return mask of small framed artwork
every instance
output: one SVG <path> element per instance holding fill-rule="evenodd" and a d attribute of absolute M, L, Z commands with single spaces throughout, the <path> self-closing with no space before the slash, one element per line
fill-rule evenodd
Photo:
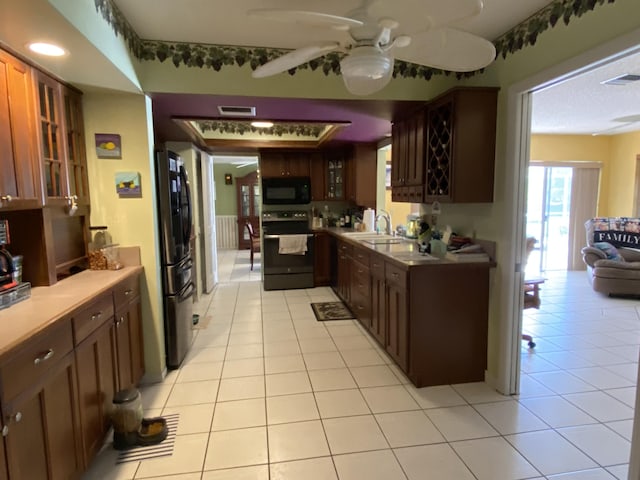
<path fill-rule="evenodd" d="M 227 173 L 228 174 L 224 174 L 224 177 L 225 185 L 232 185 L 232 175 Z"/>
<path fill-rule="evenodd" d="M 121 159 L 121 138 L 119 134 L 95 134 L 95 145 L 97 157 L 104 159 Z"/>
<path fill-rule="evenodd" d="M 116 191 L 120 197 L 141 197 L 141 187 L 140 174 L 137 172 L 117 172 L 115 175 Z"/>

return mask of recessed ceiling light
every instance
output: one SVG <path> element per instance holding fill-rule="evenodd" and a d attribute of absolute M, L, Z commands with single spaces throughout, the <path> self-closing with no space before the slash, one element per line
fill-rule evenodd
<path fill-rule="evenodd" d="M 48 56 L 52 56 L 56 57 L 65 55 L 67 53 L 65 49 L 56 45 L 48 43 L 40 42 L 36 42 L 28 44 L 28 48 L 32 51 L 36 53 Z"/>
<path fill-rule="evenodd" d="M 255 122 L 251 122 L 251 124 L 253 127 L 260 128 L 270 128 L 274 126 L 273 122 L 265 121 L 253 121 Z"/>

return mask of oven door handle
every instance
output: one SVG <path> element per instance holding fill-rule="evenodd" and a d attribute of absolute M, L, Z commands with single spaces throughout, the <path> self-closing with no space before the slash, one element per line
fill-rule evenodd
<path fill-rule="evenodd" d="M 276 234 L 272 235 L 263 235 L 263 238 L 266 239 L 278 239 L 282 236 L 293 235 L 302 235 L 300 234 L 285 234 L 277 235 L 279 234 Z M 310 234 L 306 234 L 307 237 L 312 237 L 315 235 L 312 233 Z"/>

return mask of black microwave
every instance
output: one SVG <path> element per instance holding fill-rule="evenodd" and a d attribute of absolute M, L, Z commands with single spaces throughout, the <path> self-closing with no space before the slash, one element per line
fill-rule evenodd
<path fill-rule="evenodd" d="M 311 194 L 310 177 L 278 177 L 274 178 L 262 178 L 262 196 L 264 205 L 278 205 L 307 204 L 311 202 Z"/>

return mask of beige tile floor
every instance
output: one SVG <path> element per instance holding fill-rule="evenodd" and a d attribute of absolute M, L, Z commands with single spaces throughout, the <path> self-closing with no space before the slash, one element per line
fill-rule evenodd
<path fill-rule="evenodd" d="M 317 323 L 308 304 L 336 298 L 329 288 L 262 292 L 259 266 L 249 273 L 248 252 L 225 251 L 220 254 L 220 284 L 211 295 L 200 298 L 195 310 L 211 319 L 207 329 L 197 330 L 193 345 L 181 369 L 170 372 L 163 383 L 142 387 L 146 416 L 180 413 L 174 454 L 169 457 L 115 465 L 115 452 L 107 444 L 84 479 L 258 480 L 408 480 L 488 480 L 535 479 L 582 480 L 626 479 L 627 474 L 640 342 L 640 314 L 638 301 L 605 298 L 591 291 L 583 271 L 549 275 L 542 291 L 542 307 L 525 311 L 524 328 L 538 343 L 534 351 L 524 344 L 521 353 L 521 395 L 513 397 L 502 396 L 483 383 L 414 388 L 379 347 L 353 320 Z"/>

